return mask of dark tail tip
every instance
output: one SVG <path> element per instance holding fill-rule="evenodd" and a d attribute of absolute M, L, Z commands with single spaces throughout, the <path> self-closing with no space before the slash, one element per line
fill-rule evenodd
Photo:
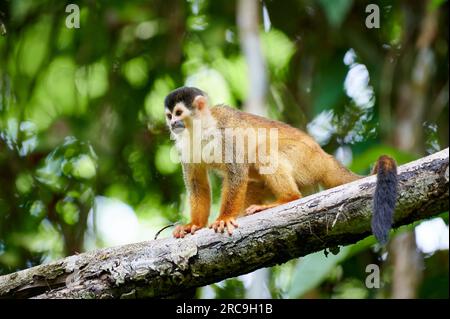
<path fill-rule="evenodd" d="M 373 215 L 371 225 L 373 234 L 381 244 L 385 244 L 388 240 L 389 236 L 389 232 L 392 226 L 393 220 L 393 216 L 396 204 L 397 192 L 397 168 L 395 160 L 387 156 L 381 156 L 378 160 L 374 170 L 377 175 L 377 181 L 373 204 Z"/>

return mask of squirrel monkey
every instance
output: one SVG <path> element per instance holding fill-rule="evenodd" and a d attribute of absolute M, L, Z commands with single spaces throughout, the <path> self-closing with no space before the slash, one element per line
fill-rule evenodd
<path fill-rule="evenodd" d="M 166 121 L 182 158 L 183 174 L 190 201 L 191 222 L 185 225 L 176 226 L 173 236 L 180 239 L 189 233 L 194 234 L 197 230 L 206 226 L 210 212 L 211 197 L 207 171 L 213 169 L 223 176 L 220 213 L 217 219 L 209 226 L 217 232 L 227 232 L 231 235 L 234 228 L 238 226 L 235 219 L 241 215 L 248 215 L 298 199 L 316 189 L 318 185 L 330 188 L 357 180 L 364 177 L 353 173 L 328 154 L 307 133 L 283 123 L 247 113 L 222 105 L 209 107 L 207 95 L 203 91 L 192 87 L 181 87 L 171 92 L 164 100 Z M 395 160 L 387 156 L 380 156 L 372 172 L 377 174 L 377 184 L 374 196 L 372 230 L 379 242 L 383 243 L 387 241 L 392 222 L 396 202 L 397 172 Z M 214 145 L 219 154 L 218 160 L 212 161 L 196 155 L 192 144 L 199 143 L 202 148 L 208 139 L 203 136 L 215 131 Z M 243 160 L 238 160 L 238 153 L 230 156 L 226 152 L 237 153 L 232 143 L 226 143 L 227 137 L 226 131 L 232 129 L 238 132 L 233 138 L 248 138 L 242 145 L 244 153 L 249 155 Z M 256 142 L 251 142 L 252 132 L 260 132 L 266 130 L 277 129 L 275 148 L 265 136 Z M 275 152 L 276 165 L 271 173 L 261 173 L 267 162 L 267 157 L 259 155 L 261 150 Z M 202 134 L 195 136 L 196 131 Z"/>

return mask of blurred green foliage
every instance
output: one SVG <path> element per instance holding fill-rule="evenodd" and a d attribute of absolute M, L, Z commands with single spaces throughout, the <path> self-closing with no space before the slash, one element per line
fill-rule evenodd
<path fill-rule="evenodd" d="M 119 241 L 152 239 L 157 230 L 169 223 L 189 219 L 180 167 L 173 159 L 174 154 L 164 120 L 163 99 L 169 91 L 184 84 L 197 86 L 208 92 L 212 102 L 241 107 L 248 93 L 247 66 L 240 49 L 236 19 L 236 1 L 189 0 L 107 1 L 5 0 L 0 5 L 0 59 L 0 275 L 85 250 L 112 244 L 102 237 L 102 231 L 117 222 L 129 236 L 122 238 L 121 230 L 112 235 Z M 312 133 L 329 153 L 336 154 L 357 173 L 368 173 L 372 164 L 380 154 L 389 154 L 404 163 L 448 145 L 448 62 L 448 2 L 443 0 L 424 2 L 380 0 L 382 29 L 368 29 L 364 26 L 366 1 L 262 0 L 270 20 L 259 34 L 269 74 L 268 115 Z M 389 285 L 373 292 L 364 286 L 367 263 L 382 264 L 379 249 L 371 237 L 354 245 L 341 248 L 337 255 L 320 252 L 271 268 L 267 283 L 271 296 L 279 298 L 366 298 L 389 297 Z M 419 54 L 417 43 L 423 32 L 421 28 L 428 13 L 438 12 L 433 38 L 429 46 L 432 64 L 429 82 L 422 96 L 426 109 L 414 118 L 414 129 L 398 135 L 397 125 L 415 111 L 403 108 L 405 88 L 415 86 L 412 79 Z M 423 280 L 418 294 L 422 297 L 448 297 L 448 249 L 426 256 Z M 248 285 L 240 277 L 210 286 L 210 298 L 245 298 Z M 120 214 L 102 210 L 100 196 L 116 199 L 129 209 L 138 222 L 138 227 Z M 66 6 L 69 2 L 80 6 L 80 29 L 66 28 Z M 421 132 L 412 149 L 399 149 L 397 140 Z M 220 193 L 220 180 L 213 175 L 213 213 L 217 212 Z M 161 236 L 171 236 L 167 230 Z"/>

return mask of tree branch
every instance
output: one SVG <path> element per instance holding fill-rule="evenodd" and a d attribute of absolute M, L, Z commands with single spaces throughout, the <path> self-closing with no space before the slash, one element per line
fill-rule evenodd
<path fill-rule="evenodd" d="M 239 32 L 239 36 L 242 52 L 245 57 L 248 68 L 248 78 L 249 90 L 247 100 L 243 108 L 247 112 L 263 116 L 267 114 L 266 100 L 267 88 L 267 74 L 265 61 L 261 47 L 261 43 L 259 33 L 259 18 L 260 8 L 259 1 L 255 0 L 239 0 L 237 4 L 237 24 Z"/>
<path fill-rule="evenodd" d="M 329 247 L 353 243 L 370 235 L 371 207 L 376 178 L 372 176 L 354 182 L 321 192 L 270 210 L 239 219 L 239 227 L 231 237 L 225 234 L 217 234 L 208 229 L 201 230 L 196 235 L 177 240 L 170 238 L 108 248 L 72 256 L 46 265 L 42 265 L 0 277 L 0 297 L 72 298 L 132 298 L 168 296 L 193 287 L 201 286 L 277 264 Z M 435 154 L 399 167 L 399 187 L 395 223 L 397 227 L 449 210 L 449 153 L 448 148 Z"/>

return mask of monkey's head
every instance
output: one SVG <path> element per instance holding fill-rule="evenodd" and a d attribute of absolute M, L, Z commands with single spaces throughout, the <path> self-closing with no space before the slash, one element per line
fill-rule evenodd
<path fill-rule="evenodd" d="M 175 133 L 180 133 L 186 128 L 192 127 L 192 121 L 201 116 L 203 112 L 207 109 L 208 105 L 207 97 L 205 93 L 199 89 L 192 87 L 181 87 L 168 94 L 164 101 L 165 107 L 166 122 L 171 131 Z"/>

